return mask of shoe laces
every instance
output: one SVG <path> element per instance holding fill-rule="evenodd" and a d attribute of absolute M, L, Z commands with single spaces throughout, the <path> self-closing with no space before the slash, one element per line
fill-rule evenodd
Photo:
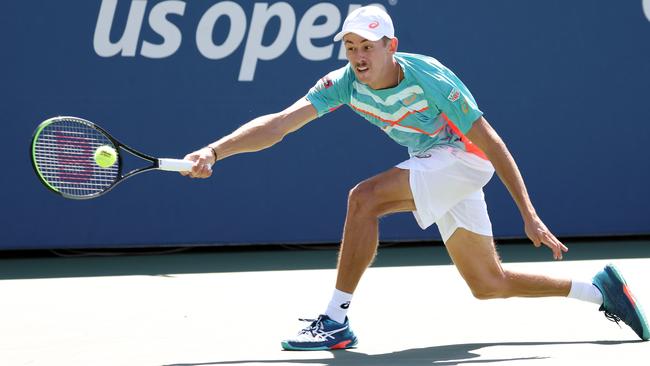
<path fill-rule="evenodd" d="M 312 323 L 311 324 L 305 328 L 300 331 L 299 334 L 305 334 L 309 333 L 312 337 L 316 337 L 317 335 L 321 335 L 324 333 L 323 328 L 322 316 L 317 319 L 306 319 L 300 318 L 299 321 L 308 322 Z"/>
<path fill-rule="evenodd" d="M 621 318 L 615 314 L 612 313 L 607 311 L 604 311 L 604 314 L 607 319 L 613 322 L 614 322 L 621 328 L 620 324 L 619 323 L 621 320 Z"/>

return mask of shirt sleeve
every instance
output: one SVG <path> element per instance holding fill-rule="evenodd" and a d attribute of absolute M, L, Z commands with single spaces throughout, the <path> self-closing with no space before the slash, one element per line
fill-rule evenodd
<path fill-rule="evenodd" d="M 476 102 L 471 93 L 461 80 L 456 77 L 450 70 L 444 68 L 434 75 L 432 82 L 432 90 L 429 96 L 441 112 L 445 114 L 452 123 L 464 134 L 468 132 L 474 123 L 483 113 L 478 107 Z"/>
<path fill-rule="evenodd" d="M 349 103 L 351 92 L 351 77 L 349 67 L 347 64 L 345 67 L 331 72 L 322 78 L 310 89 L 305 97 L 316 109 L 319 117 L 336 109 L 342 105 Z"/>

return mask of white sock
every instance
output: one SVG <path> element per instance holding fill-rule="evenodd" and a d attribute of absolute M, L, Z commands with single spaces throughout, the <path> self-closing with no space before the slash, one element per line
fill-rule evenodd
<path fill-rule="evenodd" d="M 603 299 L 602 295 L 600 291 L 596 286 L 591 283 L 572 280 L 571 289 L 567 297 L 594 303 L 598 305 L 603 305 Z"/>
<path fill-rule="evenodd" d="M 344 323 L 350 303 L 352 298 L 352 294 L 346 293 L 335 289 L 332 297 L 328 305 L 325 315 L 329 316 L 333 320 L 340 323 Z"/>

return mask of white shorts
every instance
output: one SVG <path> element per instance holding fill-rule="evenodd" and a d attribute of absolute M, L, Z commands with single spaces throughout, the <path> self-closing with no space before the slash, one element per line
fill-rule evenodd
<path fill-rule="evenodd" d="M 425 229 L 435 222 L 445 244 L 457 228 L 463 228 L 481 235 L 492 236 L 492 229 L 482 188 L 488 183 L 494 173 L 494 169 L 491 163 L 475 155 L 454 147 L 445 146 L 434 148 L 424 153 L 398 164 L 397 168 L 409 170 L 409 181 L 416 208 L 413 213 L 420 227 Z"/>

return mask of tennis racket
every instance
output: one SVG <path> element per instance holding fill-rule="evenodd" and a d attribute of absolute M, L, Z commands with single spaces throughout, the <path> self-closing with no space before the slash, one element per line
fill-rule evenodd
<path fill-rule="evenodd" d="M 73 199 L 89 199 L 98 197 L 108 192 L 119 183 L 131 177 L 141 173 L 154 170 L 175 171 L 190 171 L 195 162 L 186 160 L 174 159 L 160 159 L 142 153 L 120 142 L 99 126 L 87 120 L 81 118 L 65 116 L 60 116 L 45 120 L 36 129 L 31 142 L 30 151 L 33 168 L 41 182 L 50 190 L 66 198 Z M 101 167 L 95 160 L 95 153 L 99 147 L 111 147 L 117 154 L 117 158 L 114 164 L 107 167 Z M 123 173 L 123 152 L 127 152 L 151 164 Z"/>

